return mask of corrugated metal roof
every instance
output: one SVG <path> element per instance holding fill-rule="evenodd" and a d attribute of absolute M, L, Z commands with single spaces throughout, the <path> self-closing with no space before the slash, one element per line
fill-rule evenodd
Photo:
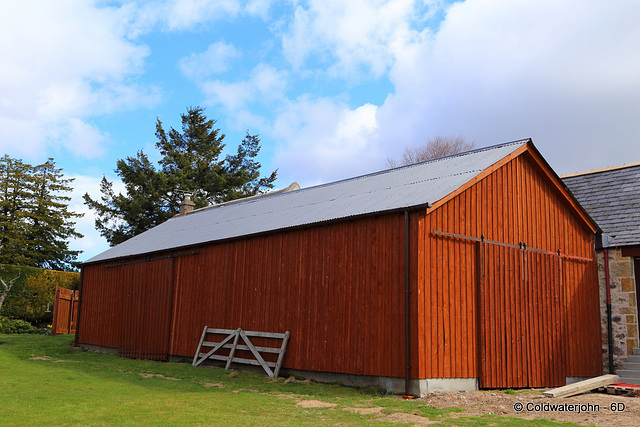
<path fill-rule="evenodd" d="M 434 203 L 451 193 L 492 165 L 531 140 L 527 139 L 476 150 L 408 166 L 383 171 L 367 175 L 299 190 L 217 207 L 198 210 L 185 216 L 175 217 L 86 261 L 88 263 L 145 254 L 200 244 L 364 215 L 404 209 Z"/>
<path fill-rule="evenodd" d="M 602 241 L 603 247 L 613 247 L 635 245 L 640 245 L 640 165 L 634 164 L 625 167 L 611 168 L 563 177 L 564 182 L 582 206 L 597 223 L 602 230 Z"/>

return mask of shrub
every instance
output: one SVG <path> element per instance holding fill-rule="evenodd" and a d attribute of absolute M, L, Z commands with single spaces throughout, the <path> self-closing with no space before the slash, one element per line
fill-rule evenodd
<path fill-rule="evenodd" d="M 35 334 L 40 332 L 39 329 L 35 327 L 28 322 L 18 319 L 12 319 L 4 317 L 0 317 L 0 333 L 5 334 Z"/>
<path fill-rule="evenodd" d="M 33 324 L 44 325 L 52 322 L 54 299 L 56 286 L 71 289 L 78 289 L 80 273 L 74 272 L 62 272 L 33 267 L 0 265 L 0 274 L 6 281 L 19 275 L 18 279 L 9 293 L 0 310 L 0 314 L 6 317 L 25 318 Z"/>

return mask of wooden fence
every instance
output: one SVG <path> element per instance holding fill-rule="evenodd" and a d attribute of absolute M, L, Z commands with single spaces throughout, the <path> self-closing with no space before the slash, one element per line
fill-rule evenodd
<path fill-rule="evenodd" d="M 75 334 L 76 328 L 79 292 L 59 287 L 56 287 L 55 296 L 53 321 L 52 326 L 52 335 L 65 334 Z"/>

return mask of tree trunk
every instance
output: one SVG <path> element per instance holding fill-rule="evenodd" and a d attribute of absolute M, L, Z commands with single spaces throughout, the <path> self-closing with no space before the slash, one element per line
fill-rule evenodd
<path fill-rule="evenodd" d="M 6 285 L 4 281 L 0 277 L 0 281 L 2 282 L 3 287 L 2 292 L 0 295 L 0 311 L 1 309 L 5 299 L 9 292 L 11 288 L 11 287 Z"/>
<path fill-rule="evenodd" d="M 0 276 L 0 282 L 2 285 L 3 289 L 1 294 L 0 295 L 0 311 L 1 309 L 3 304 L 15 281 L 20 277 L 21 273 L 21 270 L 18 275 L 13 280 L 12 278 L 9 282 L 8 286 L 5 281 Z"/>

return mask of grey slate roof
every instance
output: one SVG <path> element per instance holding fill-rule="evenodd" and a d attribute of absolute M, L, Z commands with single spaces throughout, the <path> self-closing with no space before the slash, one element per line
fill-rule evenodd
<path fill-rule="evenodd" d="M 640 245 L 640 165 L 591 172 L 561 178 L 582 206 L 596 222 L 602 230 L 602 244 L 604 248 L 634 245 Z"/>
<path fill-rule="evenodd" d="M 425 162 L 322 185 L 231 204 L 197 210 L 184 216 L 175 217 L 86 261 L 90 263 L 162 251 L 323 222 L 432 204 L 450 194 L 489 167 L 527 143 L 528 139 L 476 150 Z"/>

